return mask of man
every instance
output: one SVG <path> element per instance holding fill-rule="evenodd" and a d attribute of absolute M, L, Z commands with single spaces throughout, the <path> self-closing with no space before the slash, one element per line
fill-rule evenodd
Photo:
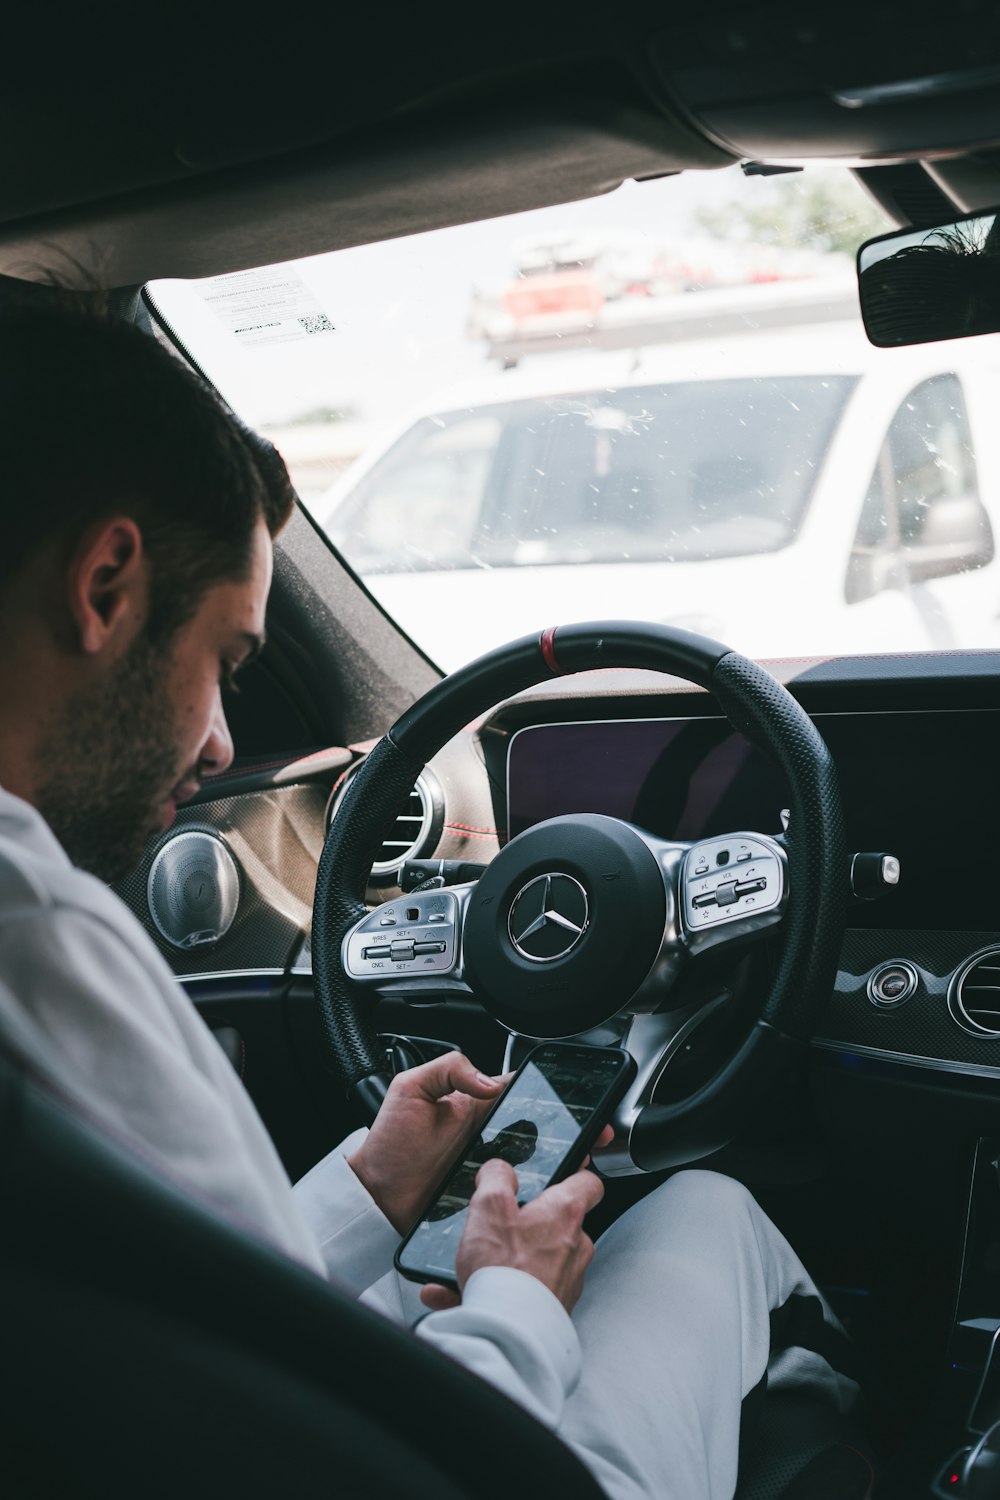
<path fill-rule="evenodd" d="M 683 1173 L 613 1226 L 595 1254 L 582 1221 L 604 1192 L 596 1175 L 583 1171 L 519 1210 L 511 1166 L 495 1160 L 483 1165 L 458 1255 L 459 1298 L 439 1287 L 416 1293 L 391 1272 L 391 1254 L 430 1190 L 503 1086 L 454 1054 L 397 1078 L 371 1132 L 358 1132 L 291 1188 L 267 1134 L 235 1074 L 145 934 L 103 882 L 123 875 L 206 773 L 225 769 L 233 755 L 220 688 L 263 643 L 273 541 L 294 500 L 283 468 L 172 355 L 127 326 L 52 315 L 7 319 L 0 385 L 0 439 L 5 487 L 0 600 L 0 1031 L 38 1073 L 154 1171 L 321 1275 L 336 1277 L 387 1315 L 419 1324 L 417 1333 L 518 1399 L 576 1448 L 612 1496 L 731 1495 L 734 1486 L 741 1401 L 768 1370 L 770 1312 L 797 1297 L 834 1327 L 800 1263 L 743 1189 L 711 1173 Z M 791 1364 L 843 1404 L 854 1391 L 825 1361 L 797 1350 Z"/>

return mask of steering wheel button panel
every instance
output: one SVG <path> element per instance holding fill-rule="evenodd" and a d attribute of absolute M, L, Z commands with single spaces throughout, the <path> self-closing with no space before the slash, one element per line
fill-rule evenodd
<path fill-rule="evenodd" d="M 456 959 L 456 933 L 460 927 L 459 895 L 455 891 L 435 890 L 430 892 L 407 896 L 407 906 L 393 910 L 377 909 L 348 932 L 343 942 L 343 959 L 346 970 L 354 980 L 382 981 L 401 975 L 428 975 L 452 973 Z M 385 931 L 386 925 L 394 928 L 390 934 Z"/>
<path fill-rule="evenodd" d="M 782 904 L 785 886 L 784 874 L 785 854 L 780 845 L 765 836 L 740 836 L 695 845 L 687 852 L 683 881 L 685 926 L 691 936 L 738 921 L 753 921 L 766 913 L 774 914 Z M 739 866 L 738 872 L 730 866 L 734 864 Z"/>

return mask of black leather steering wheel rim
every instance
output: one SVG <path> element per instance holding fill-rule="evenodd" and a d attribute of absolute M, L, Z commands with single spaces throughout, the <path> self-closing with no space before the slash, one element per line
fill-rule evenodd
<path fill-rule="evenodd" d="M 373 1118 L 387 1086 L 370 996 L 349 980 L 340 961 L 343 936 L 366 912 L 364 890 L 385 827 L 407 798 L 422 767 L 455 733 L 501 700 L 551 677 L 604 668 L 646 668 L 690 680 L 710 692 L 734 727 L 778 764 L 789 786 L 790 824 L 786 840 L 790 894 L 782 930 L 782 949 L 773 985 L 748 1039 L 710 1081 L 685 1101 L 642 1109 L 630 1142 L 635 1164 L 650 1169 L 704 1156 L 730 1140 L 753 1099 L 780 1076 L 790 1056 L 813 1034 L 836 971 L 847 891 L 846 845 L 836 771 L 829 750 L 811 719 L 782 685 L 760 665 L 709 639 L 667 626 L 617 621 L 564 626 L 523 638 L 487 654 L 445 678 L 400 717 L 357 770 L 328 833 L 318 870 L 312 940 L 315 991 L 332 1068 L 368 1119 Z"/>

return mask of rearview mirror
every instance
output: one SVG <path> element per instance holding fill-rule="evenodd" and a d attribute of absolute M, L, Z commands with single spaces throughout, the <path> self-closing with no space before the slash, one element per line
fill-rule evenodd
<path fill-rule="evenodd" d="M 1000 331 L 1000 209 L 991 211 L 934 228 L 893 232 L 864 243 L 858 253 L 858 276 L 862 317 L 869 341 L 882 348 L 966 337 Z"/>

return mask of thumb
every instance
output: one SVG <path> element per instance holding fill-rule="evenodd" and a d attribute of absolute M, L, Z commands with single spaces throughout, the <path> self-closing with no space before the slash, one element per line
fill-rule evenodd
<path fill-rule="evenodd" d="M 436 1284 L 429 1284 L 422 1287 L 419 1296 L 423 1305 L 433 1311 L 440 1311 L 449 1310 L 461 1305 L 461 1295 L 449 1288 Z"/>
<path fill-rule="evenodd" d="M 491 1100 L 496 1098 L 507 1080 L 483 1074 L 464 1054 L 450 1051 L 437 1058 L 397 1076 L 401 1091 L 435 1101 L 455 1092 L 462 1093 L 477 1099 Z"/>

